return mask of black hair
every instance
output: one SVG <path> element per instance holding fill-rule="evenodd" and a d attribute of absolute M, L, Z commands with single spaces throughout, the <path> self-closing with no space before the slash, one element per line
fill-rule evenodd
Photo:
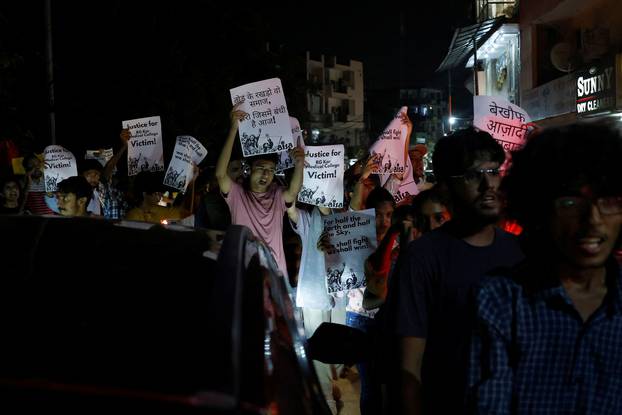
<path fill-rule="evenodd" d="M 430 221 L 428 217 L 424 216 L 422 211 L 423 207 L 426 202 L 438 203 L 444 206 L 449 210 L 450 208 L 450 202 L 436 186 L 429 189 L 427 189 L 417 194 L 413 199 L 411 207 L 412 209 L 412 213 L 415 223 L 419 225 L 418 229 L 424 232 L 430 231 Z"/>
<path fill-rule="evenodd" d="M 71 193 L 75 194 L 78 199 L 83 197 L 87 197 L 87 205 L 90 200 L 92 196 L 92 186 L 88 182 L 83 176 L 74 176 L 67 178 L 58 183 L 57 191 L 61 193 Z"/>
<path fill-rule="evenodd" d="M 91 170 L 95 170 L 101 173 L 103 171 L 103 167 L 100 162 L 94 159 L 86 159 L 82 161 L 81 161 L 79 165 L 79 170 L 80 174 L 84 174 L 87 171 Z"/>
<path fill-rule="evenodd" d="M 16 182 L 21 190 L 23 186 L 22 185 L 23 176 L 13 175 L 15 174 L 9 174 L 11 175 L 6 175 L 0 176 L 0 189 L 2 189 L 3 188 L 5 184 L 12 182 Z"/>
<path fill-rule="evenodd" d="M 505 159 L 505 154 L 503 149 L 499 143 L 489 134 L 483 131 L 478 130 L 471 128 L 458 130 L 452 134 L 441 138 L 435 146 L 433 157 L 433 164 L 434 174 L 438 182 L 446 182 L 450 176 L 463 174 L 477 159 L 485 158 L 493 162 L 503 163 Z"/>
<path fill-rule="evenodd" d="M 277 165 L 279 158 L 279 153 L 272 153 L 268 154 L 264 154 L 251 156 L 246 158 L 246 162 L 248 166 L 252 167 L 253 163 L 257 162 L 261 160 L 273 162 Z"/>
<path fill-rule="evenodd" d="M 22 164 L 23 168 L 27 171 L 30 169 L 29 165 L 30 163 L 29 162 L 34 159 L 38 159 L 37 155 L 34 153 L 28 153 L 28 154 L 24 156 L 22 160 Z"/>
<path fill-rule="evenodd" d="M 243 172 L 243 181 L 242 185 L 245 190 L 250 190 L 250 176 L 253 164 L 262 161 L 267 161 L 274 162 L 275 168 L 278 163 L 279 157 L 279 153 L 272 153 L 268 154 L 264 154 L 252 156 L 242 159 L 242 163 L 241 167 Z M 277 180 L 277 176 L 275 174 L 272 182 L 273 184 Z"/>
<path fill-rule="evenodd" d="M 382 187 L 375 187 L 369 194 L 365 202 L 366 209 L 377 208 L 378 205 L 383 202 L 390 202 L 395 207 L 395 201 L 393 197 L 390 192 L 386 189 Z"/>
<path fill-rule="evenodd" d="M 587 124 L 576 124 L 564 127 L 546 129 L 531 138 L 523 149 L 513 154 L 513 163 L 501 186 L 507 197 L 507 213 L 510 218 L 516 220 L 528 231 L 534 231 L 542 228 L 548 223 L 554 199 L 563 195 L 569 195 L 584 185 L 590 185 L 596 195 L 622 195 L 622 170 L 618 164 L 622 157 L 622 139 L 617 131 L 605 125 L 591 123 Z"/>

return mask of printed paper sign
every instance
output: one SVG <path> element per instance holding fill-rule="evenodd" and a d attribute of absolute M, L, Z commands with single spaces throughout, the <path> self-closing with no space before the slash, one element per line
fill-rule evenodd
<path fill-rule="evenodd" d="M 57 191 L 57 186 L 59 182 L 69 177 L 78 176 L 76 160 L 73 154 L 68 150 L 58 145 L 49 145 L 44 150 L 44 176 L 46 192 L 53 192 Z"/>
<path fill-rule="evenodd" d="M 522 148 L 525 142 L 525 134 L 527 130 L 526 124 L 531 122 L 530 118 L 525 110 L 511 103 L 502 97 L 484 96 L 474 96 L 474 126 L 483 131 L 487 132 L 500 143 L 506 152 L 514 151 Z"/>
<path fill-rule="evenodd" d="M 84 159 L 94 159 L 98 161 L 104 168 L 107 163 L 113 156 L 113 148 L 108 149 L 92 150 L 87 150 Z"/>
<path fill-rule="evenodd" d="M 365 286 L 364 267 L 365 260 L 376 250 L 375 212 L 374 208 L 369 210 L 344 212 L 324 217 L 324 228 L 328 234 L 331 246 L 325 253 L 327 288 L 329 294 L 337 292 L 347 291 Z"/>
<path fill-rule="evenodd" d="M 406 160 L 407 158 L 405 141 L 408 135 L 407 120 L 407 107 L 403 106 L 398 112 L 376 141 L 370 148 L 370 155 L 373 157 L 378 157 L 378 167 L 374 174 L 389 174 L 398 173 L 403 174 L 406 170 Z"/>
<path fill-rule="evenodd" d="M 412 179 L 407 183 L 403 182 L 398 189 L 393 195 L 396 204 L 399 205 L 403 202 L 406 203 L 410 197 L 417 195 L 419 192 L 417 185 Z"/>
<path fill-rule="evenodd" d="M 305 146 L 299 122 L 296 118 L 290 116 L 291 129 L 294 145 L 300 147 L 304 149 Z M 289 153 L 289 151 L 282 151 L 279 156 L 279 160 L 276 168 L 277 172 L 281 172 L 294 167 L 294 162 Z"/>
<path fill-rule="evenodd" d="M 159 116 L 123 121 L 122 128 L 130 130 L 131 137 L 128 143 L 128 176 L 135 175 L 142 171 L 148 171 L 155 172 L 164 170 L 162 142 L 161 122 Z"/>
<path fill-rule="evenodd" d="M 282 88 L 280 79 L 274 78 L 237 87 L 230 90 L 231 98 L 234 105 L 241 103 L 239 109 L 247 113 L 246 117 L 239 122 L 239 134 L 244 157 L 255 155 L 280 152 L 289 150 L 294 147 L 289 116 Z"/>
<path fill-rule="evenodd" d="M 197 140 L 190 136 L 178 136 L 171 160 L 165 175 L 164 184 L 179 190 L 185 192 L 193 174 L 193 164 L 198 164 L 204 159 L 207 154 L 206 148 Z"/>
<path fill-rule="evenodd" d="M 343 187 L 344 165 L 344 145 L 329 145 L 327 146 L 309 146 L 305 148 L 305 166 L 303 174 L 303 183 L 302 188 L 298 195 L 298 201 L 313 205 L 334 208 L 339 208 L 343 207 L 343 201 L 344 191 Z"/>

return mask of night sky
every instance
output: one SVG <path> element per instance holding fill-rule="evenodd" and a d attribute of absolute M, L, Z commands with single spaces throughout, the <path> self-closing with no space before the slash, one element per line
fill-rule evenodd
<path fill-rule="evenodd" d="M 447 75 L 434 72 L 446 53 L 455 27 L 468 23 L 465 1 L 403 2 L 374 2 L 384 7 L 351 2 L 315 2 L 312 7 L 294 1 L 283 7 L 194 1 L 146 2 L 141 1 L 61 2 L 52 0 L 57 129 L 57 142 L 79 153 L 87 147 L 117 144 L 120 120 L 153 115 L 162 115 L 165 137 L 183 133 L 193 135 L 207 144 L 212 153 L 217 152 L 227 126 L 227 114 L 230 108 L 228 88 L 274 76 L 282 78 L 291 114 L 304 105 L 304 74 L 296 71 L 306 50 L 364 61 L 365 91 L 414 86 L 446 87 Z M 5 2 L 0 7 L 0 76 L 3 134 L 22 134 L 29 129 L 34 138 L 27 140 L 38 151 L 48 142 L 47 133 L 43 1 Z M 271 51 L 266 54 L 266 41 Z"/>

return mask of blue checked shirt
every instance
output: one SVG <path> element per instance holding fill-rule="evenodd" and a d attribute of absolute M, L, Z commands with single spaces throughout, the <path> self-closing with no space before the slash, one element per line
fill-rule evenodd
<path fill-rule="evenodd" d="M 542 273 L 529 272 L 528 266 L 518 270 L 514 276 L 490 278 L 483 283 L 477 297 L 477 325 L 472 341 L 469 374 L 468 406 L 471 412 L 479 414 L 588 414 L 593 415 L 622 414 L 622 296 L 620 271 L 615 263 L 608 267 L 607 280 L 608 292 L 603 303 L 587 321 L 583 321 L 559 281 L 546 280 Z"/>
<path fill-rule="evenodd" d="M 104 218 L 117 220 L 118 219 L 123 219 L 127 213 L 128 207 L 123 192 L 110 183 L 104 183 L 100 182 L 99 185 L 98 190 L 100 197 L 100 201 Z"/>

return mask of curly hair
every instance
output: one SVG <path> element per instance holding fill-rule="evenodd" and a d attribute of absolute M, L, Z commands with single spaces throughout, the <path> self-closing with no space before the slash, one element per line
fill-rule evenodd
<path fill-rule="evenodd" d="M 509 217 L 518 221 L 527 231 L 541 228 L 548 223 L 554 199 L 564 195 L 570 195 L 584 185 L 589 185 L 596 195 L 622 195 L 622 170 L 618 164 L 622 158 L 622 138 L 616 130 L 601 124 L 576 124 L 564 127 L 545 129 L 529 140 L 523 149 L 513 154 L 513 163 L 501 186 L 507 197 L 507 213 Z"/>
<path fill-rule="evenodd" d="M 436 178 L 439 182 L 446 182 L 450 176 L 463 174 L 477 159 L 486 159 L 501 163 L 505 160 L 505 154 L 503 149 L 489 133 L 471 128 L 459 130 L 448 136 L 441 138 L 435 146 L 433 157 L 433 167 Z"/>

